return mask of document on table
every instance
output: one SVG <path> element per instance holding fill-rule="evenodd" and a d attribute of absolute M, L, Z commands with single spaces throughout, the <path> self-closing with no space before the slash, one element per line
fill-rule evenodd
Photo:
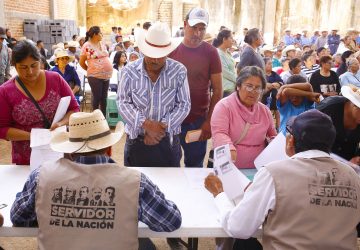
<path fill-rule="evenodd" d="M 275 161 L 284 160 L 289 158 L 286 153 L 285 148 L 286 143 L 286 139 L 283 133 L 280 132 L 269 144 L 258 156 L 254 161 L 254 165 L 258 170 L 268 163 Z"/>
<path fill-rule="evenodd" d="M 70 96 L 66 96 L 61 98 L 59 103 L 53 120 L 52 125 L 60 121 L 64 117 L 67 112 L 71 99 L 71 97 Z"/>
<path fill-rule="evenodd" d="M 220 146 L 214 149 L 214 168 L 215 174 L 219 177 L 222 182 L 224 191 L 230 200 L 236 201 L 242 198 L 244 194 L 244 191 L 249 184 L 250 184 L 250 180 L 239 170 L 237 168 L 234 164 L 231 159 L 230 149 L 228 144 L 226 145 Z"/>
<path fill-rule="evenodd" d="M 56 152 L 51 149 L 50 146 L 51 137 L 56 133 L 66 131 L 66 125 L 58 128 L 53 131 L 46 129 L 34 128 L 31 130 L 30 141 L 30 146 L 32 149 L 30 159 L 30 166 L 31 170 L 35 169 L 39 166 L 46 161 L 55 161 L 63 157 L 63 153 Z"/>

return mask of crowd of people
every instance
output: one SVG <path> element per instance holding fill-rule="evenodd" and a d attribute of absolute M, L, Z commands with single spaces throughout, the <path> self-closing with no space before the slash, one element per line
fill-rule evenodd
<path fill-rule="evenodd" d="M 117 241 L 131 250 L 138 245 L 143 249 L 155 249 L 150 240 L 137 242 L 134 232 L 138 220 L 144 222 L 154 231 L 173 231 L 181 226 L 181 214 L 175 204 L 165 199 L 163 193 L 145 175 L 121 166 L 134 167 L 179 167 L 183 151 L 185 167 L 204 167 L 208 140 L 212 139 L 213 148 L 229 144 L 232 161 L 238 169 L 255 168 L 254 160 L 279 132 L 286 136 L 286 152 L 291 158 L 285 161 L 270 163 L 260 170 L 246 191 L 243 200 L 235 206 L 227 199 L 219 177 L 210 174 L 205 181 L 205 187 L 213 194 L 221 216 L 221 224 L 232 239 L 216 239 L 217 249 L 262 249 L 260 242 L 250 236 L 263 224 L 263 244 L 265 249 L 283 249 L 293 246 L 298 249 L 353 249 L 356 244 L 356 227 L 360 220 L 360 201 L 352 198 L 353 206 L 336 206 L 335 195 L 327 197 L 327 205 L 310 202 L 325 193 L 319 189 L 345 188 L 360 195 L 360 180 L 353 168 L 360 167 L 360 43 L 357 31 L 351 30 L 341 39 L 334 28 L 329 35 L 327 30 L 315 31 L 313 37 L 309 37 L 306 31 L 292 33 L 288 28 L 278 45 L 264 44 L 261 30 L 245 28 L 242 37 L 222 25 L 216 36 L 205 41 L 206 31 L 210 19 L 207 10 L 194 7 L 186 16 L 181 30 L 172 38 L 168 25 L 160 22 L 137 24 L 131 35 L 123 35 L 121 27 L 112 27 L 111 44 L 105 44 L 100 27 L 94 26 L 87 31 L 85 38 L 73 36 L 73 41 L 54 45 L 54 53 L 49 60 L 41 41 L 16 41 L 8 30 L 0 29 L 0 139 L 12 141 L 12 160 L 14 164 L 28 165 L 30 161 L 30 133 L 32 128 L 47 128 L 51 130 L 67 124 L 69 131 L 52 138 L 51 147 L 56 151 L 70 154 L 53 164 L 46 164 L 32 172 L 22 191 L 17 196 L 11 210 L 11 220 L 15 226 L 40 226 L 39 244 L 52 248 L 48 237 L 54 237 L 54 231 L 48 229 L 50 195 L 47 190 L 54 190 L 53 182 L 65 189 L 70 185 L 72 190 L 80 190 L 85 186 L 99 190 L 104 186 L 112 186 L 116 199 L 114 206 L 127 212 L 128 217 L 115 217 L 124 224 L 114 229 L 112 236 L 119 232 L 125 233 Z M 121 139 L 119 132 L 111 133 L 106 121 L 106 104 L 109 90 L 116 92 L 118 111 L 125 123 L 124 163 L 115 164 L 111 158 L 111 147 Z M 92 113 L 78 112 L 81 99 L 81 85 L 76 66 L 85 70 L 92 94 Z M 62 121 L 52 124 L 57 105 L 62 96 L 71 96 L 71 103 Z M 328 153 L 334 153 L 349 162 L 353 167 L 332 159 Z M 188 132 L 198 131 L 198 138 L 189 144 L 186 139 Z M 330 178 L 333 168 L 342 179 L 338 182 Z M 91 239 L 76 246 L 84 248 L 92 245 Z M 169 245 L 179 244 L 178 239 L 168 238 Z M 10 65 L 15 66 L 16 76 L 10 76 Z M 58 228 L 64 237 L 70 233 L 65 228 Z M 86 167 L 93 164 L 104 165 L 103 169 Z M 109 84 L 115 71 L 117 82 Z M 331 182 L 321 181 L 328 173 Z M 84 232 L 84 236 L 91 238 L 92 233 Z M 102 176 L 111 176 L 108 183 Z M 126 194 L 123 190 L 135 190 Z M 68 248 L 74 243 L 66 242 Z M 66 169 L 60 172 L 56 167 Z"/>

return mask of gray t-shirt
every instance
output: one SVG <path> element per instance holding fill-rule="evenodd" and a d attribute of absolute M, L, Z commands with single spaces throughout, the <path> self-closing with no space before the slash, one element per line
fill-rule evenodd
<path fill-rule="evenodd" d="M 265 70 L 265 65 L 264 61 L 262 57 L 259 53 L 256 53 L 250 46 L 246 46 L 248 47 L 245 47 L 240 57 L 240 61 L 237 66 L 237 69 L 240 70 L 247 66 L 257 66 L 264 70 Z"/>

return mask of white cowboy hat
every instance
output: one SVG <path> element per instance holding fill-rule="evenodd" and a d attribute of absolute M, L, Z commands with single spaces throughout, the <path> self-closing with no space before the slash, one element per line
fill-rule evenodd
<path fill-rule="evenodd" d="M 65 49 L 64 43 L 60 42 L 61 43 L 57 43 L 57 44 L 52 46 L 53 51 L 54 50 L 59 48 L 64 49 Z"/>
<path fill-rule="evenodd" d="M 147 32 L 140 32 L 138 39 L 138 46 L 141 52 L 146 56 L 153 58 L 161 58 L 166 56 L 176 49 L 181 42 L 183 38 L 171 38 L 170 29 L 166 23 L 157 22 L 151 26 Z"/>
<path fill-rule="evenodd" d="M 70 62 L 74 61 L 75 57 L 71 55 L 68 54 L 67 50 L 59 48 L 54 51 L 55 61 L 56 62 L 58 58 L 67 57 L 69 58 L 69 62 Z"/>
<path fill-rule="evenodd" d="M 260 48 L 260 53 L 262 54 L 266 51 L 276 52 L 275 51 L 275 50 L 273 46 L 269 44 L 265 44 L 264 46 Z"/>
<path fill-rule="evenodd" d="M 343 96 L 349 100 L 355 105 L 359 108 L 360 108 L 360 88 L 357 87 L 353 85 L 349 86 L 344 86 L 341 88 L 341 92 Z"/>
<path fill-rule="evenodd" d="M 287 52 L 292 50 L 296 51 L 296 49 L 294 45 L 290 45 L 286 46 L 284 50 L 282 52 L 282 56 L 285 57 L 287 56 Z"/>
<path fill-rule="evenodd" d="M 129 37 L 127 35 L 125 38 L 124 36 L 122 42 L 125 43 L 126 42 L 130 42 L 131 41 Z"/>
<path fill-rule="evenodd" d="M 122 122 L 119 122 L 116 128 L 115 133 L 111 133 L 109 126 L 104 116 L 101 111 L 97 109 L 91 113 L 79 112 L 71 114 L 69 121 L 69 132 L 63 132 L 55 133 L 51 140 L 50 145 L 53 151 L 68 153 L 83 153 L 90 152 L 110 147 L 119 141 L 124 133 L 124 126 Z"/>
<path fill-rule="evenodd" d="M 76 41 L 71 40 L 71 41 L 68 42 L 68 47 L 72 47 L 79 48 L 80 46 L 78 42 Z"/>

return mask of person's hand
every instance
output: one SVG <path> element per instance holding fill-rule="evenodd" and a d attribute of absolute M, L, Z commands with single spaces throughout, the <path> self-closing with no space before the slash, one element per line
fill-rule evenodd
<path fill-rule="evenodd" d="M 231 158 L 233 162 L 236 162 L 237 158 L 237 151 L 236 150 L 232 150 L 230 151 L 231 155 Z"/>
<path fill-rule="evenodd" d="M 278 90 L 276 97 L 278 100 L 281 96 L 282 92 L 286 87 L 286 85 L 282 85 L 284 86 L 281 86 Z"/>
<path fill-rule="evenodd" d="M 59 127 L 60 127 L 63 125 L 59 122 L 57 123 L 52 124 L 51 128 L 50 126 L 50 131 L 52 131 Z"/>
<path fill-rule="evenodd" d="M 222 183 L 220 179 L 212 173 L 210 173 L 206 178 L 204 182 L 205 188 L 216 197 L 219 193 L 224 192 Z"/>
<path fill-rule="evenodd" d="M 156 138 L 149 136 L 149 134 L 145 134 L 144 139 L 144 144 L 147 145 L 151 146 L 152 145 L 157 145 L 160 141 L 162 139 L 159 140 Z"/>
<path fill-rule="evenodd" d="M 317 103 L 320 103 L 320 93 L 314 92 L 312 92 L 309 98 L 309 100 Z"/>
<path fill-rule="evenodd" d="M 354 157 L 349 161 L 352 163 L 360 166 L 360 156 L 356 156 Z"/>
<path fill-rule="evenodd" d="M 273 85 L 270 83 L 266 83 L 266 92 L 268 92 L 273 89 Z"/>
<path fill-rule="evenodd" d="M 275 83 L 272 83 L 272 87 L 276 89 L 279 89 L 281 86 L 282 85 L 277 82 L 273 82 Z"/>
<path fill-rule="evenodd" d="M 163 123 L 155 121 L 147 120 L 146 120 L 143 125 L 143 127 L 145 130 L 146 134 L 147 134 L 151 137 L 160 140 L 166 135 L 165 131 L 167 127 L 167 125 Z"/>
<path fill-rule="evenodd" d="M 202 125 L 201 128 L 200 128 L 202 132 L 201 133 L 200 138 L 199 136 L 199 141 L 203 141 L 207 140 L 211 138 L 211 131 L 210 120 L 206 120 Z"/>

